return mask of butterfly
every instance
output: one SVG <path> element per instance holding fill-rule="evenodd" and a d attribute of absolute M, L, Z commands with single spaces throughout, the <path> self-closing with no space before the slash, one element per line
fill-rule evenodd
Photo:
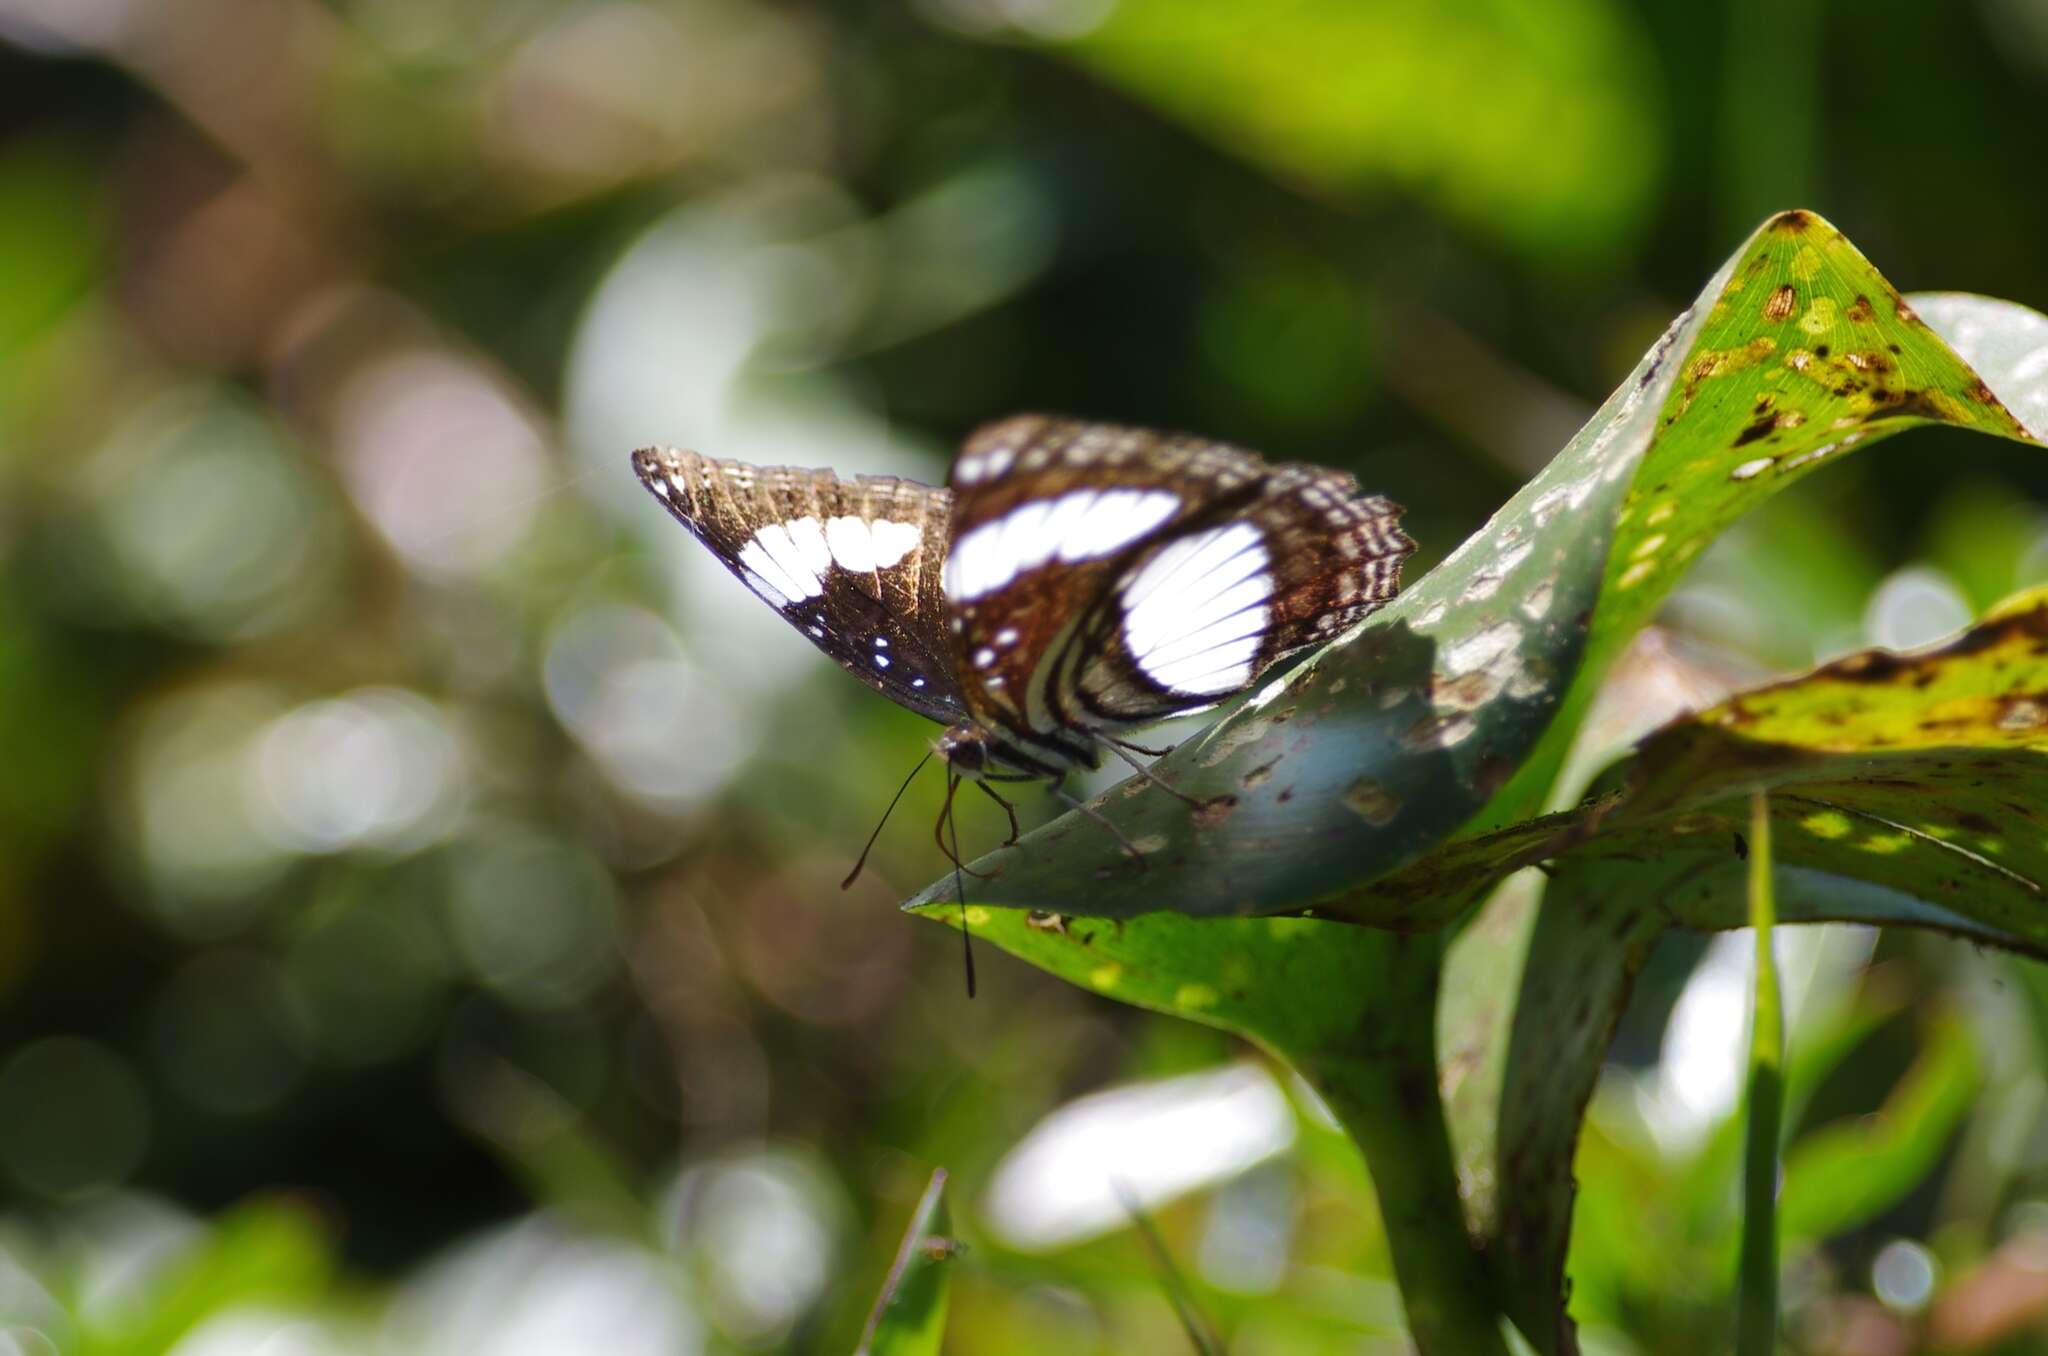
<path fill-rule="evenodd" d="M 892 700 L 947 727 L 934 748 L 949 766 L 948 807 L 960 779 L 976 782 L 1016 816 L 987 782 L 1041 780 L 1054 784 L 1116 752 L 1149 777 L 1122 735 L 1163 719 L 1214 705 L 1248 688 L 1275 663 L 1336 636 L 1393 597 L 1413 542 L 1399 527 L 1400 506 L 1360 490 L 1350 473 L 1308 465 L 1269 463 L 1253 452 L 1199 437 L 1027 414 L 984 426 L 966 440 L 952 466 L 948 486 L 720 460 L 671 448 L 633 453 L 641 483 L 748 587 L 843 667 Z"/>

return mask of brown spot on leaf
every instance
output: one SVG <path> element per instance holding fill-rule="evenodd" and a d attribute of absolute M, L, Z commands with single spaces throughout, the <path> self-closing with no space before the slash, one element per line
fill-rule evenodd
<path fill-rule="evenodd" d="M 1757 364 L 1776 351 L 1777 341 L 1767 336 L 1760 336 L 1742 347 L 1708 352 L 1696 358 L 1686 370 L 1686 382 L 1681 396 L 1680 412 L 1691 405 L 1702 382 Z"/>
<path fill-rule="evenodd" d="M 1793 286 L 1786 284 L 1775 289 L 1763 304 L 1762 312 L 1764 319 L 1776 322 L 1782 322 L 1790 318 L 1797 307 L 1797 293 Z"/>
<path fill-rule="evenodd" d="M 1343 796 L 1344 805 L 1372 827 L 1383 827 L 1392 821 L 1401 809 L 1401 800 L 1378 781 L 1371 778 L 1360 778 L 1352 783 Z"/>
<path fill-rule="evenodd" d="M 1767 230 L 1784 234 L 1800 234 L 1809 230 L 1814 220 L 1810 214 L 1802 210 L 1795 209 L 1776 214 L 1766 225 Z"/>
<path fill-rule="evenodd" d="M 1892 300 L 1894 313 L 1897 319 L 1901 322 L 1924 327 L 1924 324 L 1910 305 L 1900 295 L 1893 293 Z"/>
<path fill-rule="evenodd" d="M 1858 324 L 1870 323 L 1874 316 L 1874 307 L 1867 296 L 1859 294 L 1844 312 L 1847 319 Z"/>
<path fill-rule="evenodd" d="M 1736 438 L 1730 446 L 1740 448 L 1765 437 L 1777 429 L 1777 420 L 1775 416 L 1766 414 L 1747 427 Z"/>
<path fill-rule="evenodd" d="M 1462 711 L 1473 710 L 1491 700 L 1498 692 L 1501 680 L 1499 676 L 1485 669 L 1478 669 L 1451 679 L 1432 677 L 1429 684 L 1429 694 L 1432 704 L 1439 707 Z"/>
<path fill-rule="evenodd" d="M 1821 672 L 1829 676 L 1864 683 L 1879 683 L 1889 681 L 1902 670 L 1908 667 L 1907 662 L 1892 654 L 1880 651 L 1871 651 L 1851 655 L 1831 665 L 1824 666 Z"/>
<path fill-rule="evenodd" d="M 1995 405 L 1999 403 L 1995 395 L 1984 381 L 1979 379 L 1968 388 L 1967 393 L 1971 398 L 1981 404 L 1988 404 Z"/>
<path fill-rule="evenodd" d="M 1280 759 L 1276 759 L 1247 771 L 1242 778 L 1242 785 L 1248 790 L 1255 788 L 1269 780 Z"/>
<path fill-rule="evenodd" d="M 1198 826 L 1206 829 L 1216 827 L 1226 820 L 1240 802 L 1235 795 L 1225 795 L 1207 800 L 1192 812 L 1191 818 Z"/>
<path fill-rule="evenodd" d="M 1879 405 L 1860 416 L 1866 422 L 1894 419 L 1913 418 L 1935 421 L 1953 421 L 1955 417 L 1954 401 L 1940 392 L 1926 389 L 1904 390 L 1882 388 L 1872 391 L 1872 397 Z"/>

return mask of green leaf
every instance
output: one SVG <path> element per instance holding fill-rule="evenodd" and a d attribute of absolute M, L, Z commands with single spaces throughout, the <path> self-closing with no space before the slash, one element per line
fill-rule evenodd
<path fill-rule="evenodd" d="M 944 1195 L 946 1172 L 936 1169 L 915 1211 L 869 1319 L 855 1356 L 936 1356 L 942 1349 L 950 1291 L 951 1264 L 960 1246 L 950 1235 Z"/>
<path fill-rule="evenodd" d="M 1649 864 L 1671 884 L 1654 898 L 1663 920 L 1705 929 L 1743 926 L 1737 834 L 1742 831 L 1743 797 L 1752 789 L 1769 788 L 1784 918 L 1793 921 L 1847 920 L 1935 927 L 2035 955 L 2048 954 L 2048 708 L 2048 590 L 2022 595 L 1953 642 L 1906 656 L 1877 650 L 1853 655 L 1797 678 L 1759 688 L 1654 733 L 1578 810 L 1539 821 L 1546 838 L 1523 826 L 1465 842 L 1442 855 L 1461 881 L 1519 864 L 1535 852 Z M 1388 890 L 1422 888 L 1415 878 L 1446 875 L 1433 863 L 1387 882 Z"/>
<path fill-rule="evenodd" d="M 1494 1121 L 1480 1108 L 1459 1123 L 1462 1159 L 1468 1166 L 1467 1182 L 1485 1186 L 1482 1220 L 1497 1240 L 1509 1311 L 1543 1353 L 1577 1350 L 1564 1305 L 1564 1269 L 1575 1191 L 1570 1169 L 1585 1109 L 1635 978 L 1666 922 L 1639 907 L 1638 882 L 1647 865 L 1590 857 L 1563 861 L 1545 891 L 1542 916 L 1532 935 L 1512 1014 Z M 1490 956 L 1503 948 L 1479 946 L 1476 953 Z"/>
<path fill-rule="evenodd" d="M 1433 1019 L 1441 941 L 1436 935 L 1406 936 L 1309 919 L 1192 919 L 1166 912 L 1129 920 L 1067 919 L 970 905 L 964 919 L 972 934 L 1071 982 L 1134 1005 L 1208 1024 L 1238 1034 L 1288 1062 L 1314 1087 L 1367 1157 L 1412 1333 L 1423 1351 L 1500 1353 L 1491 1283 L 1466 1232 L 1438 1094 Z M 934 920 L 957 925 L 962 912 L 947 903 L 918 909 Z"/>
<path fill-rule="evenodd" d="M 1737 1347 L 1738 1356 L 1770 1356 L 1776 1347 L 1779 1322 L 1779 1203 L 1780 1151 L 1785 1090 L 1784 1016 L 1774 948 L 1775 908 L 1770 816 L 1764 791 L 1751 792 L 1748 887 L 1750 924 L 1754 930 L 1754 973 L 1748 1081 L 1745 1108 L 1744 1204 L 1739 1265 Z"/>
<path fill-rule="evenodd" d="M 1496 0 L 1481 6 L 1444 6 L 1413 0 L 1363 5 L 1327 0 L 1289 4 L 1285 21 L 1225 0 L 1121 0 L 1096 26 L 1056 50 L 1281 178 L 1348 196 L 1383 185 L 1405 189 L 1476 230 L 1544 255 L 1590 259 L 1621 243 L 1637 229 L 1659 166 L 1655 97 L 1641 31 L 1623 8 L 1605 0 Z"/>
<path fill-rule="evenodd" d="M 1603 1134 L 1599 1116 L 1588 1122 L 1574 1158 L 1579 1181 L 1575 1199 L 1568 1198 L 1572 1311 L 1582 1323 L 1614 1322 L 1643 1305 L 1719 1306 L 1736 1264 L 1740 1181 L 1746 1123 L 1740 1107 L 1730 1108 L 1696 1151 L 1675 1155 L 1640 1138 L 1631 1087 L 1618 1083 L 1612 1090 L 1619 1135 Z M 1785 1084 L 1785 1124 L 1796 1124 L 1816 1088 L 1879 1027 L 1896 1015 L 1907 996 L 1902 987 L 1878 983 L 1837 990 L 1822 985 L 1810 991 L 1788 1045 Z M 1563 1268 L 1550 1276 L 1549 1304 L 1553 1310 Z"/>
<path fill-rule="evenodd" d="M 1257 694 L 1157 766 L 1161 775 L 1210 804 L 1198 813 L 1138 779 L 1110 791 L 1097 810 L 1144 852 L 1134 865 L 1101 826 L 1072 813 L 978 864 L 1001 875 L 975 888 L 980 901 L 1092 916 L 1131 916 L 1160 909 L 1208 917 L 1337 907 L 1356 920 L 1411 927 L 1451 917 L 1477 895 L 1437 889 L 1360 890 L 1461 832 L 1513 824 L 1544 804 L 1584 707 L 1609 663 L 1714 534 L 1764 497 L 1859 446 L 1920 423 L 1941 422 L 2032 442 L 2023 425 L 1840 234 L 1811 214 L 1793 212 L 1766 223 L 1561 455 L 1473 538 L 1369 622 Z M 945 898 L 950 877 L 912 902 Z M 1979 321 L 2015 324 L 2016 307 Z"/>
<path fill-rule="evenodd" d="M 1872 651 L 1745 694 L 1653 734 L 1581 810 L 1542 821 L 1550 837 L 1535 848 L 1524 826 L 1454 847 L 1464 870 L 1493 854 L 1510 864 L 1545 849 L 1560 859 L 1525 968 L 1499 1116 L 1500 1217 L 1516 1314 L 1527 1323 L 1559 1301 L 1571 1198 L 1570 1161 L 1579 1117 L 1637 968 L 1655 936 L 1672 923 L 1711 929 L 1744 925 L 1742 834 L 1746 795 L 1768 788 L 1780 917 L 1790 920 L 1848 919 L 1937 927 L 2035 954 L 2048 953 L 2048 850 L 2042 832 L 2048 787 L 2048 590 L 2020 596 L 1954 642 L 1909 656 Z"/>
<path fill-rule="evenodd" d="M 1964 1023 L 1951 1015 L 1932 1022 L 1925 1050 L 1876 1114 L 1822 1127 L 1802 1137 L 1786 1156 L 1779 1231 L 1787 1239 L 1818 1241 L 1859 1226 L 1889 1208 L 1925 1180 L 1971 1107 L 1980 1084 L 1980 1065 L 1973 1037 Z"/>
<path fill-rule="evenodd" d="M 301 1203 L 278 1197 L 241 1204 L 216 1219 L 201 1242 L 167 1266 L 137 1301 L 103 1317 L 82 1333 L 80 1356 L 170 1350 L 183 1335 L 220 1311 L 247 1305 L 305 1305 L 322 1298 L 333 1280 L 334 1264 L 327 1232 L 315 1214 Z"/>

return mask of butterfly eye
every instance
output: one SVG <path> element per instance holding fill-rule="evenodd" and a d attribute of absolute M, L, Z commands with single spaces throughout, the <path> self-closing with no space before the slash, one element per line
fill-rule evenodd
<path fill-rule="evenodd" d="M 988 761 L 987 738 L 985 733 L 972 725 L 963 724 L 948 728 L 936 743 L 936 750 L 954 771 L 964 775 L 973 776 L 984 770 Z"/>

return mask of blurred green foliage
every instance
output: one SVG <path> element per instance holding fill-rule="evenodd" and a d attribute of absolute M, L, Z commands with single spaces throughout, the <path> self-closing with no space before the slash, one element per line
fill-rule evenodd
<path fill-rule="evenodd" d="M 853 892 L 836 883 L 927 731 L 831 672 L 644 501 L 623 460 L 636 444 L 936 478 L 950 443 L 980 419 L 1029 407 L 1192 429 L 1351 470 L 1407 505 L 1421 573 L 1537 471 L 1755 220 L 1795 203 L 1825 211 L 1898 281 L 2048 302 L 2048 205 L 2025 171 L 2048 156 L 2048 30 L 2022 0 L 1876 10 L 1814 0 L 1762 59 L 1757 5 L 1304 3 L 1262 8 L 1140 0 L 924 0 L 900 6 L 707 0 L 0 0 L 0 1352 L 851 1351 L 932 1164 L 952 1170 L 951 1352 L 1173 1351 L 1186 1343 L 1138 1238 L 1058 1187 L 1122 1166 L 1102 1127 L 1143 1115 L 1221 1153 L 1154 1162 L 1147 1209 L 1236 1354 L 1402 1349 L 1389 1249 L 1357 1156 L 1318 1101 L 1217 1033 L 1115 1007 L 987 955 L 982 1000 L 962 999 L 952 937 L 888 907 L 931 874 L 936 785 L 916 787 Z M 2027 1350 L 2041 1341 L 2048 1220 L 2048 986 L 2037 967 L 1923 936 L 1789 927 L 1788 1333 L 1802 1351 Z M 1928 429 L 1781 495 L 1704 555 L 1594 704 L 1608 747 L 1747 681 L 1865 646 L 1933 641 L 2048 571 L 2047 475 L 2021 450 Z M 1583 1142 L 1573 1272 L 1593 1351 L 1716 1350 L 1732 1280 L 1741 947 L 1669 938 L 1637 991 Z"/>

